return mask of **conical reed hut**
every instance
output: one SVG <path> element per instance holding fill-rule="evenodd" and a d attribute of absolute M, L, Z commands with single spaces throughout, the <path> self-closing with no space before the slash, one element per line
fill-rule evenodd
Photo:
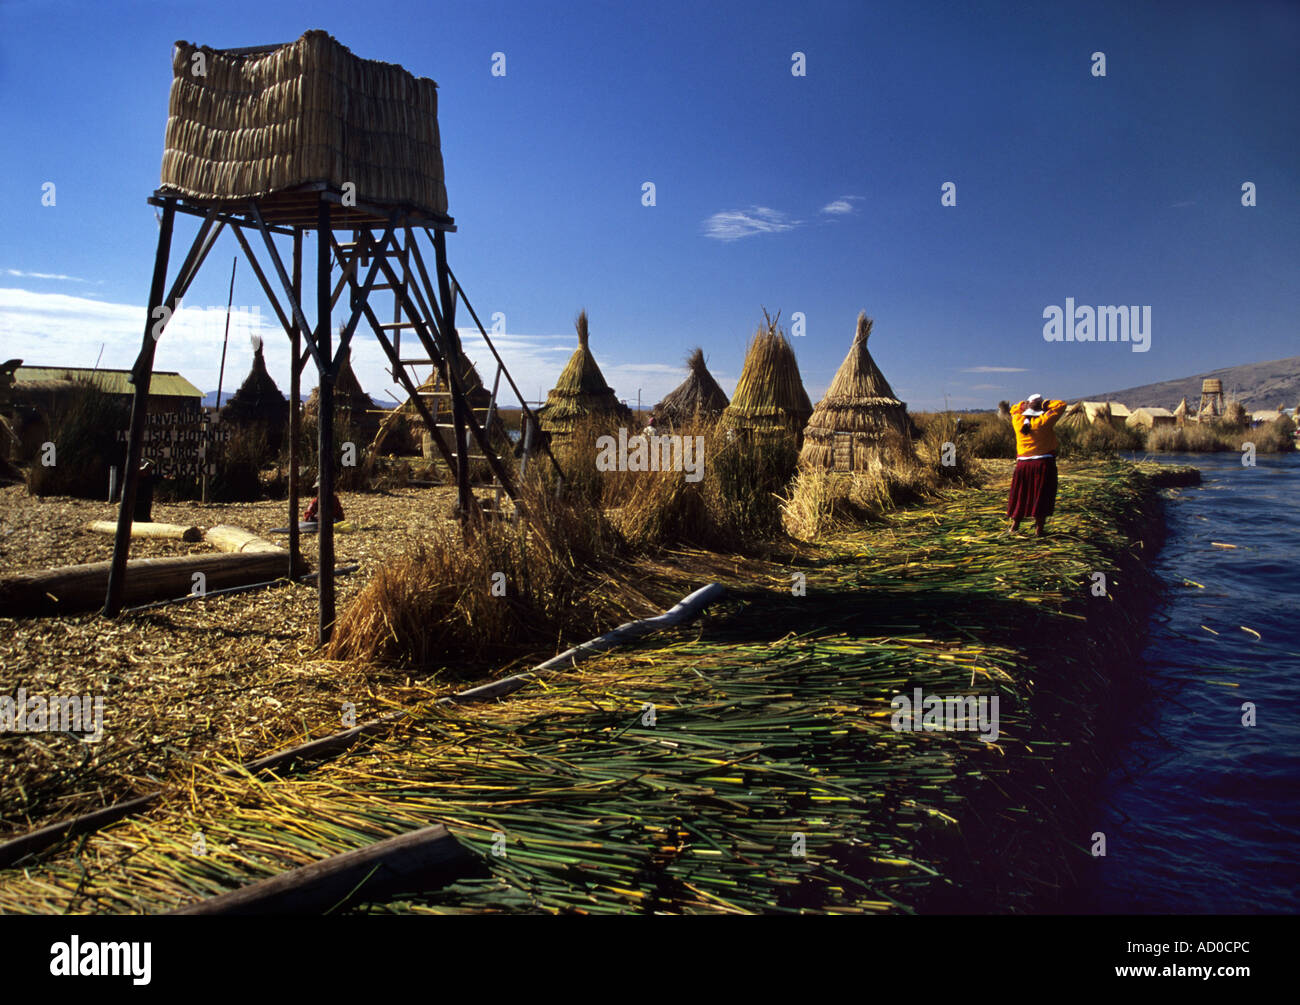
<path fill-rule="evenodd" d="M 1189 417 L 1189 405 L 1186 397 L 1184 395 L 1173 413 L 1177 424 L 1182 425 L 1188 421 Z"/>
<path fill-rule="evenodd" d="M 716 421 L 731 402 L 707 369 L 702 348 L 696 347 L 687 358 L 688 377 L 656 405 L 653 412 L 658 422 L 669 425 L 679 425 L 697 421 Z"/>
<path fill-rule="evenodd" d="M 589 329 L 587 313 L 583 309 L 575 321 L 579 344 L 548 395 L 546 404 L 538 410 L 538 420 L 542 431 L 552 436 L 563 437 L 572 434 L 579 422 L 588 419 L 598 421 L 608 420 L 610 424 L 633 421 L 631 410 L 619 400 L 606 382 L 589 347 Z"/>
<path fill-rule="evenodd" d="M 259 427 L 265 432 L 269 449 L 278 453 L 286 434 L 289 417 L 289 403 L 269 373 L 264 359 L 263 342 L 260 336 L 252 336 L 254 354 L 249 373 L 237 391 L 220 410 L 221 421 L 235 428 L 244 429 Z"/>
<path fill-rule="evenodd" d="M 336 379 L 334 391 L 334 406 L 336 415 L 345 415 L 349 424 L 359 435 L 363 444 L 369 444 L 379 430 L 381 417 L 375 404 L 363 389 L 351 366 L 349 348 Z M 303 420 L 314 425 L 319 409 L 319 386 L 312 391 L 303 408 Z"/>
<path fill-rule="evenodd" d="M 823 398 L 817 405 L 805 429 L 800 461 L 804 466 L 831 468 L 835 470 L 861 470 L 868 466 L 871 457 L 887 444 L 900 445 L 910 442 L 909 423 L 905 404 L 897 398 L 869 352 L 867 345 L 874 322 L 861 311 L 852 345 Z"/>
<path fill-rule="evenodd" d="M 791 436 L 799 445 L 805 427 L 813 412 L 812 404 L 804 388 L 794 352 L 777 322 L 765 313 L 765 320 L 750 343 L 734 395 L 720 418 L 722 426 L 759 438 Z"/>

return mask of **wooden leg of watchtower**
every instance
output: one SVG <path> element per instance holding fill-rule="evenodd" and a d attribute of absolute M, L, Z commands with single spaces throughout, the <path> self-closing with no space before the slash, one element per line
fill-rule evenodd
<path fill-rule="evenodd" d="M 334 378 L 332 359 L 330 256 L 330 204 L 322 199 L 318 209 L 317 258 L 317 330 L 315 340 L 324 368 L 319 368 L 318 453 L 318 585 L 319 610 L 318 623 L 319 643 L 324 646 L 329 640 L 335 618 L 334 571 L 334 516 L 333 503 L 335 488 L 334 447 Z"/>
<path fill-rule="evenodd" d="M 163 301 L 175 212 L 175 200 L 165 201 L 160 228 L 141 351 L 133 369 L 134 392 L 120 505 L 106 598 L 103 614 L 114 617 L 121 611 L 127 558 L 139 479 L 139 470 L 156 342 L 152 335 L 155 309 L 161 306 Z"/>
<path fill-rule="evenodd" d="M 444 359 L 447 370 L 446 381 L 452 408 L 457 463 L 458 509 L 463 517 L 471 513 L 475 505 L 469 485 L 468 430 L 466 424 L 467 403 L 459 392 L 459 379 L 454 380 L 451 372 L 454 367 L 456 378 L 461 372 L 462 351 L 455 325 L 455 304 L 451 289 L 446 253 L 445 232 L 438 230 L 434 234 L 435 266 L 441 312 Z"/>
<path fill-rule="evenodd" d="M 300 498 L 301 372 L 301 344 L 302 332 L 295 315 L 291 340 L 291 355 L 289 433 L 289 483 L 288 487 L 290 578 L 295 579 L 302 574 L 301 541 L 299 526 Z M 296 226 L 293 237 L 292 281 L 295 303 L 302 304 L 302 269 L 303 229 Z"/>

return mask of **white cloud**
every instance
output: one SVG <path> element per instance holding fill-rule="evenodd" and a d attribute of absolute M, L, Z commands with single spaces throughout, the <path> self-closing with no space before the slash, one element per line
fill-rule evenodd
<path fill-rule="evenodd" d="M 754 206 L 746 210 L 723 211 L 713 214 L 704 221 L 704 236 L 723 241 L 731 241 L 757 234 L 787 231 L 796 228 L 802 221 L 792 220 L 786 213 L 766 207 Z"/>
<path fill-rule="evenodd" d="M 143 305 L 108 303 L 83 297 L 0 287 L 0 359 L 21 358 L 29 365 L 95 366 L 111 369 L 129 369 L 140 350 L 146 314 Z M 204 393 L 217 389 L 226 312 L 224 303 L 216 306 L 184 304 L 158 342 L 155 369 L 178 371 Z M 268 370 L 284 394 L 289 390 L 289 342 L 267 305 L 234 305 L 222 390 L 233 391 L 243 380 L 252 361 L 251 335 L 263 337 Z M 577 344 L 572 331 L 562 334 L 526 334 L 509 332 L 491 337 L 523 396 L 531 403 L 551 389 Z M 665 364 L 618 363 L 609 358 L 601 360 L 604 374 L 619 396 L 635 404 L 638 387 L 647 406 L 657 401 L 685 377 L 684 367 Z M 363 322 L 352 340 L 352 365 L 363 387 L 373 397 L 391 403 L 390 394 L 403 401 L 407 395 L 388 373 L 388 359 Z M 490 385 L 496 363 L 476 329 L 460 329 L 464 350 Z M 309 362 L 302 376 L 302 391 L 309 392 L 317 383 L 314 364 Z M 503 379 L 499 396 L 504 406 L 514 405 L 514 396 Z M 418 349 L 403 346 L 403 357 L 421 354 Z M 418 379 L 428 375 L 428 366 L 415 368 Z"/>
<path fill-rule="evenodd" d="M 846 215 L 855 212 L 856 208 L 855 203 L 861 201 L 864 197 L 851 195 L 841 197 L 822 207 L 820 213 L 831 215 Z"/>
<path fill-rule="evenodd" d="M 988 366 L 975 366 L 977 367 L 964 368 L 961 372 L 972 373 L 1020 373 L 1027 372 L 1027 368 Z"/>
<path fill-rule="evenodd" d="M 8 268 L 3 271 L 9 276 L 17 278 L 25 278 L 45 280 L 55 280 L 82 283 L 88 283 L 90 280 L 63 274 L 32 272 Z"/>

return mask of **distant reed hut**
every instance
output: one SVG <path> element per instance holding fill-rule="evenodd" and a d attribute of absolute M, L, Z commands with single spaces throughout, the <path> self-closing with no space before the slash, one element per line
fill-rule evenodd
<path fill-rule="evenodd" d="M 380 410 L 362 388 L 351 365 L 349 352 L 344 359 L 335 383 L 333 400 L 336 416 L 345 416 L 349 425 L 365 443 L 369 444 L 378 432 L 381 422 Z M 319 387 L 315 387 L 303 408 L 303 419 L 314 425 L 319 413 Z"/>
<path fill-rule="evenodd" d="M 1080 401 L 1069 405 L 1058 423 L 1059 427 L 1081 430 L 1091 425 L 1093 420 L 1088 413 L 1084 402 Z"/>
<path fill-rule="evenodd" d="M 1133 410 L 1126 418 L 1126 427 L 1133 429 L 1149 430 L 1159 426 L 1173 426 L 1176 421 L 1174 414 L 1167 409 L 1160 407 L 1140 407 Z"/>
<path fill-rule="evenodd" d="M 1185 395 L 1173 412 L 1175 422 L 1179 425 L 1184 425 L 1191 417 L 1188 402 Z"/>
<path fill-rule="evenodd" d="M 268 371 L 264 357 L 263 340 L 255 335 L 252 340 L 254 355 L 249 373 L 237 391 L 220 410 L 221 422 L 242 430 L 259 429 L 265 434 L 269 451 L 278 453 L 285 439 L 289 417 L 289 401 L 281 392 Z"/>
<path fill-rule="evenodd" d="M 481 425 L 487 424 L 489 410 L 493 411 L 491 425 L 487 432 L 491 440 L 503 448 L 508 442 L 506 431 L 498 413 L 492 407 L 492 393 L 484 384 L 476 368 L 468 358 L 462 356 L 457 373 L 461 389 L 465 394 L 468 405 Z M 436 370 L 420 388 L 424 402 L 439 425 L 438 435 L 449 451 L 455 451 L 452 407 L 450 393 L 441 371 Z M 423 428 L 421 440 L 423 457 L 433 459 L 440 455 L 434 446 L 432 434 Z M 409 411 L 414 416 L 414 408 L 408 404 Z M 478 450 L 471 441 L 471 450 Z"/>
<path fill-rule="evenodd" d="M 1104 403 L 1107 407 L 1106 418 L 1114 428 L 1123 430 L 1127 425 L 1127 421 L 1132 412 L 1124 403 L 1113 401 L 1109 401 Z"/>
<path fill-rule="evenodd" d="M 883 448 L 910 444 L 909 421 L 905 404 L 897 398 L 866 347 L 874 323 L 863 311 L 858 317 L 853 343 L 824 396 L 813 411 L 805 429 L 800 461 L 805 467 L 829 468 L 838 471 L 863 470 Z"/>
<path fill-rule="evenodd" d="M 722 426 L 757 439 L 773 439 L 792 438 L 797 447 L 802 441 L 803 431 L 813 411 L 812 404 L 804 388 L 793 349 L 773 318 L 766 317 L 750 343 L 734 396 L 719 420 Z"/>
<path fill-rule="evenodd" d="M 611 425 L 632 422 L 632 411 L 619 400 L 606 382 L 589 347 L 589 326 L 587 314 L 583 309 L 576 319 L 578 346 L 548 394 L 547 401 L 537 412 L 541 430 L 552 437 L 564 437 L 572 434 L 581 421 L 607 422 Z"/>
<path fill-rule="evenodd" d="M 1224 405 L 1220 421 L 1224 426 L 1243 430 L 1249 421 L 1249 416 L 1241 402 L 1236 400 L 1230 400 Z"/>
<path fill-rule="evenodd" d="M 687 358 L 688 377 L 655 406 L 653 413 L 659 423 L 671 426 L 685 425 L 697 422 L 712 422 L 717 421 L 730 403 L 727 396 L 707 369 L 702 348 L 696 347 Z"/>

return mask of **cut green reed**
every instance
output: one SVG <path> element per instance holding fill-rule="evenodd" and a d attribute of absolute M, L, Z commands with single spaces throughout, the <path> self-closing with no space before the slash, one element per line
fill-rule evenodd
<path fill-rule="evenodd" d="M 122 821 L 87 838 L 78 852 L 0 874 L 0 912 L 150 912 L 166 910 L 440 820 L 475 857 L 485 875 L 350 908 L 352 912 L 745 913 L 769 912 L 886 913 L 950 908 L 1024 910 L 1049 900 L 1084 868 L 1078 842 L 1083 792 L 1098 760 L 1099 711 L 1134 647 L 1141 611 L 1122 591 L 1148 588 L 1140 562 L 1154 497 L 1142 474 L 1114 463 L 1063 477 L 1059 514 L 1047 539 L 1006 539 L 996 490 L 955 491 L 939 505 L 895 514 L 886 525 L 837 537 L 804 566 L 808 595 L 794 597 L 787 586 L 758 591 L 670 644 L 613 654 L 491 706 L 421 706 L 403 727 L 342 757 L 288 777 L 223 776 L 218 762 L 196 769 L 190 791 L 146 817 Z M 918 686 L 928 694 L 990 694 L 1001 698 L 1000 738 L 988 745 L 972 733 L 894 731 L 889 700 Z M 1121 602 L 1089 596 L 1089 574 L 1106 570 Z"/>

